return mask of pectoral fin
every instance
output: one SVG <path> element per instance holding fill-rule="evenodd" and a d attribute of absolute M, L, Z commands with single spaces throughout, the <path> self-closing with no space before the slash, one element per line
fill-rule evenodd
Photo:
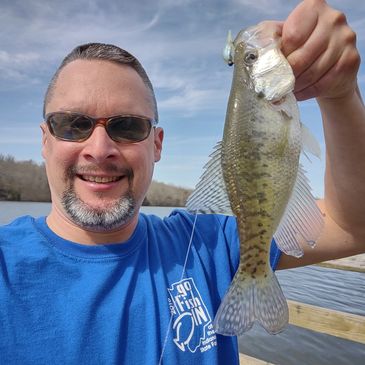
<path fill-rule="evenodd" d="M 302 147 L 305 152 L 308 152 L 320 159 L 321 159 L 321 149 L 319 144 L 316 138 L 312 133 L 305 125 L 301 123 L 302 144 L 303 147 Z"/>
<path fill-rule="evenodd" d="M 322 214 L 316 203 L 315 199 L 311 193 L 309 184 L 303 169 L 300 164 L 296 181 L 291 197 L 277 230 L 273 236 L 280 250 L 289 255 L 297 257 L 301 257 L 303 254 L 301 243 L 307 243 L 313 247 L 322 230 L 324 223 Z"/>

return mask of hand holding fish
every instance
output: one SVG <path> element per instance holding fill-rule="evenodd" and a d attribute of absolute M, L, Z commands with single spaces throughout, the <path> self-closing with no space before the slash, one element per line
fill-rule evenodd
<path fill-rule="evenodd" d="M 282 50 L 293 70 L 296 80 L 294 92 L 298 100 L 305 100 L 313 97 L 335 99 L 350 95 L 356 90 L 357 84 L 356 78 L 360 63 L 360 58 L 356 46 L 356 34 L 348 25 L 344 14 L 332 8 L 323 0 L 305 0 L 296 7 L 283 24 L 282 35 Z"/>
<path fill-rule="evenodd" d="M 298 101 L 316 97 L 320 107 L 323 121 L 326 149 L 325 199 L 317 202 L 325 216 L 325 226 L 314 250 L 308 250 L 304 247 L 304 256 L 299 260 L 286 255 L 281 258 L 278 268 L 289 268 L 363 253 L 365 249 L 360 243 L 365 242 L 365 183 L 365 170 L 360 162 L 365 160 L 365 107 L 357 83 L 357 75 L 360 63 L 360 57 L 356 45 L 356 35 L 348 25 L 344 14 L 332 8 L 323 0 L 305 0 L 293 10 L 284 23 L 276 22 L 276 33 L 283 38 L 281 48 L 296 76 L 295 95 Z"/>

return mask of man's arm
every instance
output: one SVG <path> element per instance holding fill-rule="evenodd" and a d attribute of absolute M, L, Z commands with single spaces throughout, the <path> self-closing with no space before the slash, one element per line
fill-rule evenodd
<path fill-rule="evenodd" d="M 355 43 L 356 36 L 348 26 L 344 15 L 328 6 L 323 0 L 305 0 L 292 12 L 284 24 L 282 38 L 283 50 L 292 66 L 296 77 L 296 95 L 299 101 L 316 97 L 322 114 L 326 148 L 325 197 L 319 204 L 325 218 L 325 226 L 315 248 L 304 247 L 304 256 L 299 259 L 283 255 L 278 264 L 279 269 L 290 268 L 343 257 L 365 252 L 365 108 L 356 82 L 360 59 Z M 300 19 L 306 19 L 305 23 Z"/>

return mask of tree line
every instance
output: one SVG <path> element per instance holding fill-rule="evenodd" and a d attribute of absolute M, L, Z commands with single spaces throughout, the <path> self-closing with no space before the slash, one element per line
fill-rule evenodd
<path fill-rule="evenodd" d="M 17 161 L 10 155 L 5 156 L 0 154 L 0 200 L 24 201 L 43 202 L 50 202 L 51 198 L 44 163 L 38 164 L 32 160 L 22 161 Z M 190 194 L 192 190 L 154 181 L 153 181 L 143 204 L 154 206 L 184 206 L 187 198 Z"/>

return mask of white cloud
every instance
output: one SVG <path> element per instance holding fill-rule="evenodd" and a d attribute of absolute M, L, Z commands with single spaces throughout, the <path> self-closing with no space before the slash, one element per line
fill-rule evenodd
<path fill-rule="evenodd" d="M 298 2 L 296 1 L 271 0 L 233 0 L 233 5 L 240 6 L 244 8 L 252 9 L 259 13 L 263 18 L 270 17 L 277 14 L 281 14 L 289 12 L 289 10 L 295 7 Z"/>
<path fill-rule="evenodd" d="M 28 66 L 39 60 L 40 56 L 36 53 L 34 52 L 18 53 L 10 54 L 10 53 L 6 51 L 0 50 L 0 64 L 9 65 L 11 64 L 16 65 L 21 67 L 26 66 Z"/>
<path fill-rule="evenodd" d="M 34 52 L 14 53 L 10 53 L 4 50 L 0 50 L 0 79 L 4 80 L 8 80 L 14 82 L 25 82 L 37 83 L 40 81 L 36 78 L 29 77 L 29 72 L 36 67 L 40 59 L 40 55 Z"/>
<path fill-rule="evenodd" d="M 185 113 L 184 115 L 200 110 L 211 110 L 217 107 L 217 103 L 221 104 L 224 99 L 224 95 L 221 95 L 221 90 L 200 89 L 192 87 L 185 87 L 181 92 L 175 93 L 166 99 L 159 102 L 159 108 L 162 110 L 174 110 Z"/>
<path fill-rule="evenodd" d="M 164 69 L 163 64 L 154 63 L 151 70 L 150 75 L 158 97 L 158 105 L 161 112 L 174 110 L 180 115 L 187 116 L 199 111 L 211 111 L 225 109 L 232 76 L 231 70 L 227 67 L 226 72 L 218 71 L 211 71 L 214 66 L 203 66 L 198 63 L 196 66 L 194 61 L 185 61 L 180 67 L 176 65 L 169 66 Z M 213 58 L 219 61 L 214 64 L 220 64 L 220 54 Z M 225 67 L 222 59 L 221 66 Z"/>

